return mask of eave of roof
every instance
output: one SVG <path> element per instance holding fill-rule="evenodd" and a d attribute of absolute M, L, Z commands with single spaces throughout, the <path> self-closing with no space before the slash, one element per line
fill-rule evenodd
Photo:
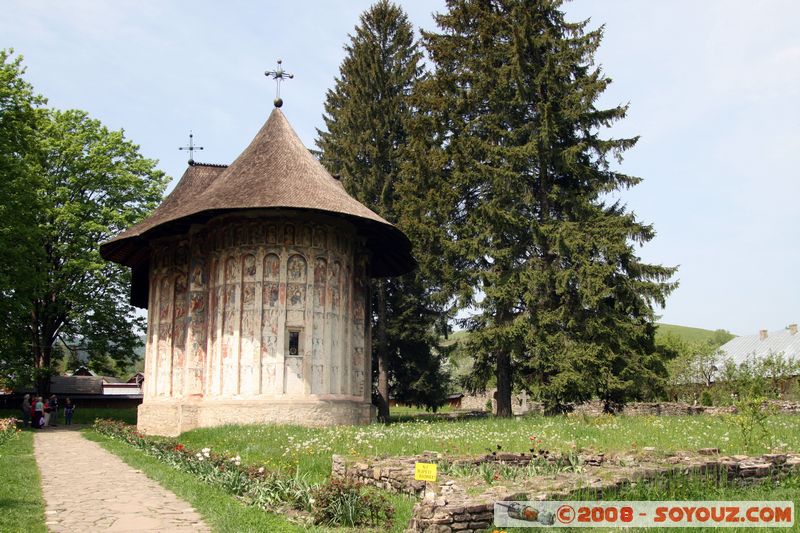
<path fill-rule="evenodd" d="M 408 238 L 397 228 L 347 194 L 339 181 L 332 177 L 303 144 L 280 110 L 276 108 L 250 144 L 230 166 L 194 164 L 189 167 L 174 190 L 148 218 L 100 246 L 103 258 L 132 267 L 136 278 L 136 270 L 145 268 L 149 260 L 149 240 L 163 236 L 185 234 L 192 224 L 203 223 L 218 215 L 241 210 L 264 209 L 290 209 L 302 212 L 319 212 L 340 217 L 352 223 L 367 240 L 367 246 L 373 254 L 370 273 L 374 277 L 398 276 L 416 268 Z"/>

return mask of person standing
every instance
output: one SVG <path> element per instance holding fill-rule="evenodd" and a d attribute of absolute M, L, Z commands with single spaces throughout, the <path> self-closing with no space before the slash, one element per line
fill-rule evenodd
<path fill-rule="evenodd" d="M 32 426 L 37 429 L 42 429 L 44 426 L 44 404 L 40 395 L 36 400 L 34 406 L 34 415 L 32 423 Z"/>
<path fill-rule="evenodd" d="M 72 402 L 70 398 L 66 398 L 65 403 L 64 409 L 65 421 L 65 425 L 71 425 L 75 406 Z"/>
<path fill-rule="evenodd" d="M 42 426 L 45 427 L 49 426 L 51 409 L 50 408 L 50 399 L 43 399 L 43 422 Z"/>
<path fill-rule="evenodd" d="M 57 397 L 54 393 L 50 398 L 49 403 L 50 409 L 50 413 L 49 426 L 57 426 L 58 412 L 58 404 Z"/>
<path fill-rule="evenodd" d="M 21 406 L 23 425 L 23 427 L 27 428 L 31 421 L 31 407 L 30 394 L 25 394 Z"/>

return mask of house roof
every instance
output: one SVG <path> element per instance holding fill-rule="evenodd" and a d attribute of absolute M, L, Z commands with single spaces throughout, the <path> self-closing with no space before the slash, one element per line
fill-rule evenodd
<path fill-rule="evenodd" d="M 724 352 L 726 357 L 730 357 L 738 365 L 753 357 L 762 358 L 770 354 L 782 353 L 785 357 L 800 360 L 800 333 L 788 328 L 782 330 L 767 332 L 766 337 L 762 338 L 760 334 L 736 337 L 720 347 L 720 350 Z"/>
<path fill-rule="evenodd" d="M 106 378 L 99 376 L 51 376 L 50 392 L 59 395 L 101 394 L 103 393 L 103 384 Z"/>
<path fill-rule="evenodd" d="M 275 108 L 264 125 L 249 145 L 228 167 L 194 164 L 189 167 L 176 187 L 151 216 L 100 246 L 100 253 L 106 259 L 134 268 L 134 285 L 144 283 L 146 292 L 146 277 L 141 271 L 146 268 L 149 257 L 148 241 L 161 236 L 185 234 L 192 223 L 202 223 L 220 214 L 238 210 L 269 209 L 288 209 L 323 213 L 340 217 L 353 223 L 367 241 L 367 246 L 372 253 L 371 274 L 375 277 L 399 275 L 414 269 L 416 265 L 408 238 L 397 228 L 347 194 L 342 186 L 305 147 L 280 110 Z"/>

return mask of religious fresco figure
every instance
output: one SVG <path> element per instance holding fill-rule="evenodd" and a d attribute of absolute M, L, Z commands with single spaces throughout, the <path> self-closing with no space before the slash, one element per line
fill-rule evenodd
<path fill-rule="evenodd" d="M 311 246 L 312 242 L 312 229 L 308 226 L 304 226 L 302 229 L 301 245 L 306 246 Z"/>
<path fill-rule="evenodd" d="M 203 272 L 203 265 L 198 261 L 192 265 L 191 270 L 191 283 L 193 289 L 200 289 L 205 286 L 205 282 Z"/>
<path fill-rule="evenodd" d="M 313 228 L 313 246 L 317 248 L 324 248 L 326 240 L 326 232 L 324 228 L 318 227 Z"/>
<path fill-rule="evenodd" d="M 244 275 L 247 277 L 255 277 L 256 273 L 256 259 L 254 255 L 250 254 L 246 254 L 243 258 L 244 266 Z"/>
<path fill-rule="evenodd" d="M 233 257 L 228 257 L 225 262 L 225 282 L 230 282 L 234 281 L 238 278 L 237 274 L 237 270 L 236 259 Z"/>
<path fill-rule="evenodd" d="M 263 302 L 266 307 L 273 308 L 277 306 L 279 297 L 279 290 L 278 283 L 265 283 L 263 287 Z"/>
<path fill-rule="evenodd" d="M 255 292 L 256 288 L 254 283 L 247 283 L 243 285 L 242 293 L 243 291 L 242 301 L 245 306 L 254 304 L 255 300 Z"/>
<path fill-rule="evenodd" d="M 294 255 L 288 259 L 287 273 L 290 279 L 296 281 L 305 281 L 306 269 L 306 261 L 302 256 Z"/>
<path fill-rule="evenodd" d="M 264 263 L 264 271 L 263 276 L 265 280 L 278 280 L 280 273 L 280 258 L 275 253 L 270 253 L 265 256 Z"/>
<path fill-rule="evenodd" d="M 326 281 L 327 262 L 326 259 L 320 257 L 316 259 L 315 263 L 314 276 L 314 281 L 315 285 L 324 285 Z"/>
<path fill-rule="evenodd" d="M 202 293 L 193 293 L 191 297 L 191 305 L 190 310 L 192 314 L 194 314 L 204 310 L 205 308 L 205 295 Z"/>
<path fill-rule="evenodd" d="M 301 288 L 295 288 L 292 293 L 290 301 L 293 307 L 300 307 L 303 303 L 303 296 Z"/>
<path fill-rule="evenodd" d="M 242 338 L 247 339 L 252 339 L 255 328 L 255 312 L 251 310 L 242 312 L 241 319 L 240 334 Z"/>
<path fill-rule="evenodd" d="M 175 291 L 176 295 L 181 295 L 187 292 L 188 288 L 187 280 L 186 275 L 180 274 L 176 276 L 175 285 Z"/>
<path fill-rule="evenodd" d="M 315 308 L 324 309 L 325 305 L 325 288 L 322 286 L 314 286 L 314 304 Z"/>
<path fill-rule="evenodd" d="M 285 225 L 284 230 L 284 245 L 291 245 L 295 244 L 295 231 L 294 226 L 290 225 Z"/>

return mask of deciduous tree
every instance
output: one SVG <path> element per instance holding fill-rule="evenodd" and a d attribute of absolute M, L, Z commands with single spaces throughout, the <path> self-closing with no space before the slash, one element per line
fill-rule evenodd
<path fill-rule="evenodd" d="M 16 253 L 24 262 L 24 269 L 4 268 L 2 292 L 15 295 L 15 308 L 5 311 L 18 327 L 24 325 L 25 367 L 36 370 L 40 389 L 48 388 L 55 342 L 60 339 L 67 345 L 78 345 L 92 357 L 109 357 L 121 363 L 133 359 L 143 321 L 128 303 L 129 274 L 126 269 L 103 260 L 99 254 L 98 245 L 142 218 L 160 202 L 167 179 L 155 166 L 155 161 L 144 158 L 136 145 L 124 137 L 123 131 L 111 131 L 82 111 L 59 111 L 40 108 L 24 125 L 32 132 L 14 153 L 3 144 L 0 160 L 16 157 L 25 163 L 9 169 L 9 179 L 18 184 L 3 197 L 3 217 L 17 217 L 25 223 L 10 228 L 3 226 L 3 242 L 12 241 L 17 234 L 22 233 Z M 3 92 L 32 94 L 31 88 L 23 79 L 19 63 L 9 63 L 3 55 Z M 14 121 L 6 122 L 4 113 L 0 126 L 0 139 L 14 138 Z M 20 360 L 19 353 L 5 352 L 3 358 Z M 10 336 L 18 334 L 16 330 L 4 333 L 4 349 Z M 34 107 L 42 103 L 25 96 Z"/>

